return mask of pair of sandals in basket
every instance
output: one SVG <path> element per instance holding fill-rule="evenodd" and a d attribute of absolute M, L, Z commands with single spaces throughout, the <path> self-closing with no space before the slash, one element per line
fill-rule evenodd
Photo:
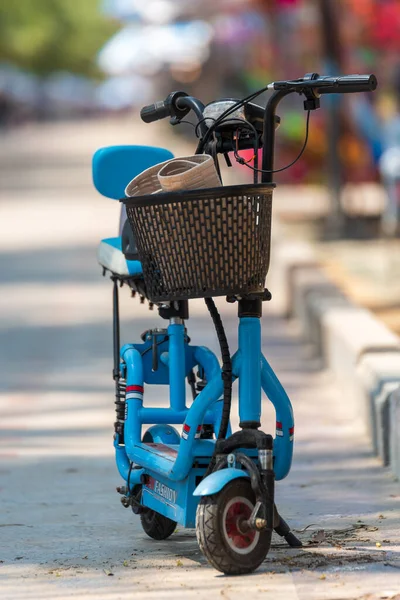
<path fill-rule="evenodd" d="M 135 177 L 126 187 L 125 191 L 126 197 L 142 196 L 162 192 L 169 192 L 207 188 L 218 187 L 222 185 L 219 177 L 212 156 L 205 154 L 186 157 L 174 158 L 150 167 Z"/>

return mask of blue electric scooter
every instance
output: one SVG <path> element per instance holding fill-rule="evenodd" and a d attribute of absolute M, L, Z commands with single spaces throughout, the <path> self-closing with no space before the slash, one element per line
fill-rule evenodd
<path fill-rule="evenodd" d="M 140 113 L 145 123 L 168 117 L 175 126 L 191 111 L 197 119 L 196 132 L 199 138 L 197 152 L 213 155 L 218 170 L 218 155 L 223 154 L 230 165 L 230 156 L 254 171 L 254 184 L 158 194 L 124 199 L 125 185 L 142 170 L 173 157 L 167 150 L 138 146 L 114 147 L 98 150 L 92 163 L 95 188 L 108 197 L 122 199 L 127 215 L 120 237 L 102 240 L 97 258 L 113 282 L 114 342 L 114 377 L 116 388 L 116 414 L 114 444 L 118 470 L 125 484 L 118 489 L 124 506 L 139 514 L 144 531 L 157 541 L 171 536 L 178 522 L 183 527 L 195 528 L 200 548 L 213 567 L 229 575 L 254 571 L 268 555 L 273 529 L 293 547 L 302 546 L 278 512 L 274 502 L 274 483 L 289 474 L 293 451 L 294 422 L 291 401 L 261 351 L 261 327 L 262 303 L 272 297 L 264 286 L 269 264 L 275 130 L 280 121 L 275 109 L 282 98 L 294 91 L 305 96 L 304 109 L 309 112 L 318 108 L 321 94 L 370 91 L 376 88 L 376 77 L 368 75 L 322 77 L 314 73 L 297 80 L 275 82 L 242 100 L 224 100 L 206 105 L 182 92 L 171 93 L 166 100 L 144 108 Z M 158 308 L 159 315 L 169 323 L 166 328 L 150 329 L 142 334 L 142 341 L 120 347 L 118 288 L 123 284 Z M 191 344 L 184 324 L 189 317 L 188 299 L 204 297 L 220 342 L 222 365 L 209 349 Z M 221 319 L 213 301 L 214 296 L 226 296 L 227 301 L 238 305 L 238 351 L 231 357 Z M 272 402 L 276 413 L 275 438 L 261 431 L 261 392 Z M 147 407 L 146 389 L 151 385 L 169 386 L 169 407 Z M 232 383 L 238 380 L 240 430 L 232 434 L 230 427 Z M 266 89 L 274 90 L 265 109 L 251 102 Z M 240 156 L 238 151 L 251 148 L 255 152 L 251 163 Z M 186 380 L 192 391 L 190 407 L 186 398 Z M 258 149 L 262 147 L 262 166 L 258 166 Z M 182 425 L 181 434 L 172 425 Z M 142 426 L 151 425 L 144 433 Z"/>

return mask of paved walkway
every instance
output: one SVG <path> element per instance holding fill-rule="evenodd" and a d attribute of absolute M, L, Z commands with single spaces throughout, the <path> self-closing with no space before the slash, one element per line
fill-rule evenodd
<path fill-rule="evenodd" d="M 400 599 L 400 484 L 372 457 L 367 440 L 346 415 L 347 398 L 339 394 L 329 373 L 323 371 L 299 338 L 295 324 L 282 320 L 279 306 L 273 302 L 264 309 L 263 348 L 292 398 L 296 417 L 295 459 L 291 475 L 277 486 L 278 506 L 306 545 L 303 550 L 288 550 L 274 537 L 272 550 L 262 567 L 252 576 L 226 578 L 208 566 L 200 554 L 193 531 L 180 529 L 167 542 L 157 543 L 145 537 L 135 516 L 121 506 L 114 487 L 120 483 L 112 453 L 113 387 L 111 376 L 111 288 L 96 266 L 95 247 L 99 239 L 117 231 L 118 205 L 96 195 L 90 186 L 89 155 L 97 146 L 112 143 L 155 143 L 155 130 L 126 120 L 118 125 L 111 123 L 62 124 L 24 130 L 0 140 L 0 251 L 1 255 L 0 312 L 0 401 L 1 423 L 0 452 L 0 597 L 4 600 L 86 599 L 219 598 L 230 599 L 249 597 L 279 600 Z M 159 317 L 122 290 L 125 341 L 134 339 Z M 210 321 L 200 300 L 192 303 L 189 330 L 191 337 L 217 351 L 217 345 Z M 220 306 L 233 345 L 235 336 L 235 308 L 222 302 Z M 265 410 L 264 429 L 273 430 L 273 411 Z M 269 286 L 274 290 L 273 267 Z"/>

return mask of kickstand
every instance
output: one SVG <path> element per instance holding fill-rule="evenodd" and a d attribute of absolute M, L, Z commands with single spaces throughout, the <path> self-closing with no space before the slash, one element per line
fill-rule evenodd
<path fill-rule="evenodd" d="M 291 531 L 289 526 L 283 518 L 279 514 L 277 509 L 274 504 L 274 530 L 279 536 L 283 537 L 290 547 L 295 548 L 302 547 L 302 543 Z"/>

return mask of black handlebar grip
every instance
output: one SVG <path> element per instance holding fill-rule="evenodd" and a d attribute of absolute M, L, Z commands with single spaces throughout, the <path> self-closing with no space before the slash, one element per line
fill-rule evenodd
<path fill-rule="evenodd" d="M 146 106 L 141 109 L 140 114 L 141 118 L 144 122 L 149 123 L 171 116 L 170 110 L 170 106 L 165 103 L 165 101 L 160 101 L 150 105 Z"/>
<path fill-rule="evenodd" d="M 316 90 L 319 94 L 334 93 L 353 93 L 374 91 L 377 87 L 377 79 L 375 75 L 371 74 L 369 75 L 348 75 L 336 77 L 320 77 L 314 81 Z M 317 85 L 321 82 L 321 86 Z"/>

